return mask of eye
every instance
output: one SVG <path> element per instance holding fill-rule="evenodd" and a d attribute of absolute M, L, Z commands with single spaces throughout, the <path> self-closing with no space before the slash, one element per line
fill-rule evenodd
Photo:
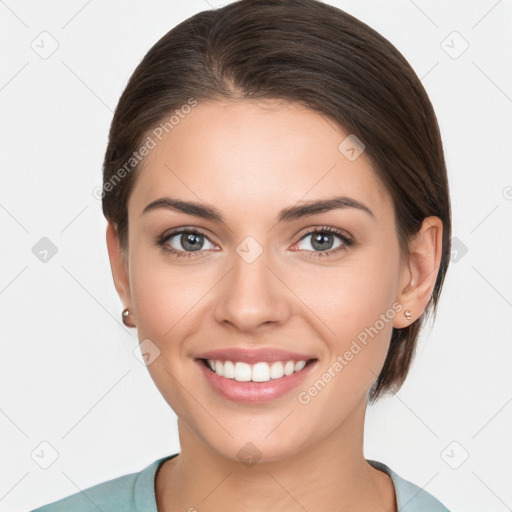
<path fill-rule="evenodd" d="M 354 241 L 342 231 L 331 227 L 322 227 L 305 234 L 298 243 L 304 242 L 304 247 L 298 249 L 304 249 L 313 253 L 311 257 L 323 257 L 346 249 L 354 245 Z M 340 241 L 336 245 L 336 238 Z"/>
<path fill-rule="evenodd" d="M 204 233 L 196 229 L 180 229 L 182 230 L 166 233 L 156 242 L 166 252 L 178 257 L 195 257 L 195 253 L 205 252 L 200 249 L 211 249 L 216 246 L 208 239 Z"/>
<path fill-rule="evenodd" d="M 155 242 L 162 247 L 162 250 L 174 257 L 201 257 L 208 250 L 214 249 L 216 247 L 203 232 L 197 229 L 182 229 L 165 233 Z M 324 257 L 347 249 L 355 244 L 354 240 L 342 231 L 331 227 L 322 227 L 306 233 L 295 246 L 304 243 L 305 247 L 298 248 L 312 253 L 310 257 Z M 310 241 L 306 243 L 309 237 L 311 237 Z"/>

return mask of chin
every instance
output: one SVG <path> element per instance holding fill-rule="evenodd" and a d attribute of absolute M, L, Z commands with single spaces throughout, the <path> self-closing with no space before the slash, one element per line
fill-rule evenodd
<path fill-rule="evenodd" d="M 227 442 L 220 444 L 218 439 L 208 443 L 217 454 L 231 462 L 241 463 L 249 468 L 257 464 L 272 463 L 285 461 L 297 455 L 301 450 L 305 449 L 304 443 L 298 439 L 291 439 L 288 433 L 284 431 L 280 434 L 274 433 L 269 437 L 265 439 L 266 433 L 260 436 L 255 436 L 242 440 L 243 436 L 238 437 L 231 439 Z"/>

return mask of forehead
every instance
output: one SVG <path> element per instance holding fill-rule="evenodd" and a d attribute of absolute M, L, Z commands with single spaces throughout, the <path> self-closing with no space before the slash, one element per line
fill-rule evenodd
<path fill-rule="evenodd" d="M 155 144 L 143 161 L 129 204 L 129 210 L 138 215 L 148 203 L 166 195 L 183 199 L 208 202 L 227 212 L 243 208 L 244 212 L 264 214 L 279 210 L 286 204 L 344 195 L 371 205 L 374 212 L 381 214 L 392 207 L 390 196 L 376 176 L 364 151 L 358 158 L 345 150 L 352 140 L 347 133 L 331 120 L 310 109 L 278 100 L 266 101 L 241 100 L 233 101 L 200 103 L 187 114 L 177 118 L 156 136 L 154 131 L 149 134 Z"/>

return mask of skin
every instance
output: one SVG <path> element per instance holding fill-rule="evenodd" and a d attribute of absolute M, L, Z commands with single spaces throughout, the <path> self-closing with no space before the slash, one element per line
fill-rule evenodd
<path fill-rule="evenodd" d="M 368 464 L 363 455 L 363 430 L 368 391 L 382 368 L 393 328 L 403 328 L 422 315 L 432 293 L 441 259 L 442 223 L 437 217 L 426 218 L 418 235 L 409 243 L 410 257 L 401 260 L 391 197 L 377 178 L 365 153 L 352 162 L 337 149 L 348 134 L 321 114 L 283 101 L 239 101 L 200 103 L 147 155 L 128 203 L 129 237 L 127 252 L 121 251 L 113 225 L 107 226 L 107 243 L 115 286 L 138 331 L 139 340 L 150 339 L 161 353 L 147 368 L 164 398 L 178 416 L 181 455 L 163 464 L 157 474 L 155 489 L 159 511 L 271 510 L 294 511 L 396 511 L 396 500 L 391 478 Z M 230 347 L 275 347 L 315 356 L 319 361 L 303 385 L 280 398 L 261 404 L 240 404 L 221 397 L 207 384 L 193 356 L 201 351 Z M 296 398 L 322 376 L 365 328 L 373 325 L 395 302 L 403 307 L 306 406 Z M 347 196 L 365 204 L 375 216 L 354 208 L 338 209 L 287 222 L 276 222 L 280 209 L 314 200 L 327 199 L 335 195 Z M 168 230 L 181 227 L 202 229 L 207 235 L 200 253 L 187 249 L 192 258 L 170 256 L 154 242 Z M 213 205 L 225 219 L 224 224 L 164 208 L 142 213 L 147 204 L 164 196 Z M 312 245 L 312 229 L 329 226 L 344 231 L 356 240 L 356 246 L 345 247 L 336 234 L 330 248 L 343 247 L 331 255 L 316 257 L 322 251 Z M 249 264 L 235 250 L 248 235 L 263 248 L 263 254 Z M 262 455 L 257 464 L 248 468 L 236 455 L 250 441 Z M 186 252 L 178 235 L 166 241 L 167 246 Z M 404 317 L 405 308 L 414 312 L 410 321 Z"/>

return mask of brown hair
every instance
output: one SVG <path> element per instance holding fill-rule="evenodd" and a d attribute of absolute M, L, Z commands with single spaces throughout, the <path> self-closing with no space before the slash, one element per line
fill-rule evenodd
<path fill-rule="evenodd" d="M 397 233 L 403 257 L 407 255 L 408 240 L 417 232 L 426 216 L 438 216 L 443 224 L 442 260 L 431 299 L 423 315 L 405 329 L 393 329 L 389 350 L 382 370 L 369 393 L 371 403 L 385 392 L 396 392 L 404 382 L 414 354 L 418 335 L 429 312 L 435 314 L 450 255 L 451 219 L 449 191 L 441 138 L 436 116 L 424 88 L 411 66 L 393 45 L 373 29 L 344 11 L 316 0 L 239 0 L 222 8 L 200 12 L 179 24 L 162 37 L 149 51 L 133 73 L 120 99 L 111 124 L 104 162 L 102 204 L 105 217 L 114 225 L 123 251 L 127 248 L 128 218 L 127 203 L 137 175 L 140 149 L 151 130 L 177 110 L 193 101 L 256 99 L 280 99 L 300 104 L 329 117 L 348 133 L 356 135 L 363 143 L 377 175 L 391 195 L 395 210 Z"/>

